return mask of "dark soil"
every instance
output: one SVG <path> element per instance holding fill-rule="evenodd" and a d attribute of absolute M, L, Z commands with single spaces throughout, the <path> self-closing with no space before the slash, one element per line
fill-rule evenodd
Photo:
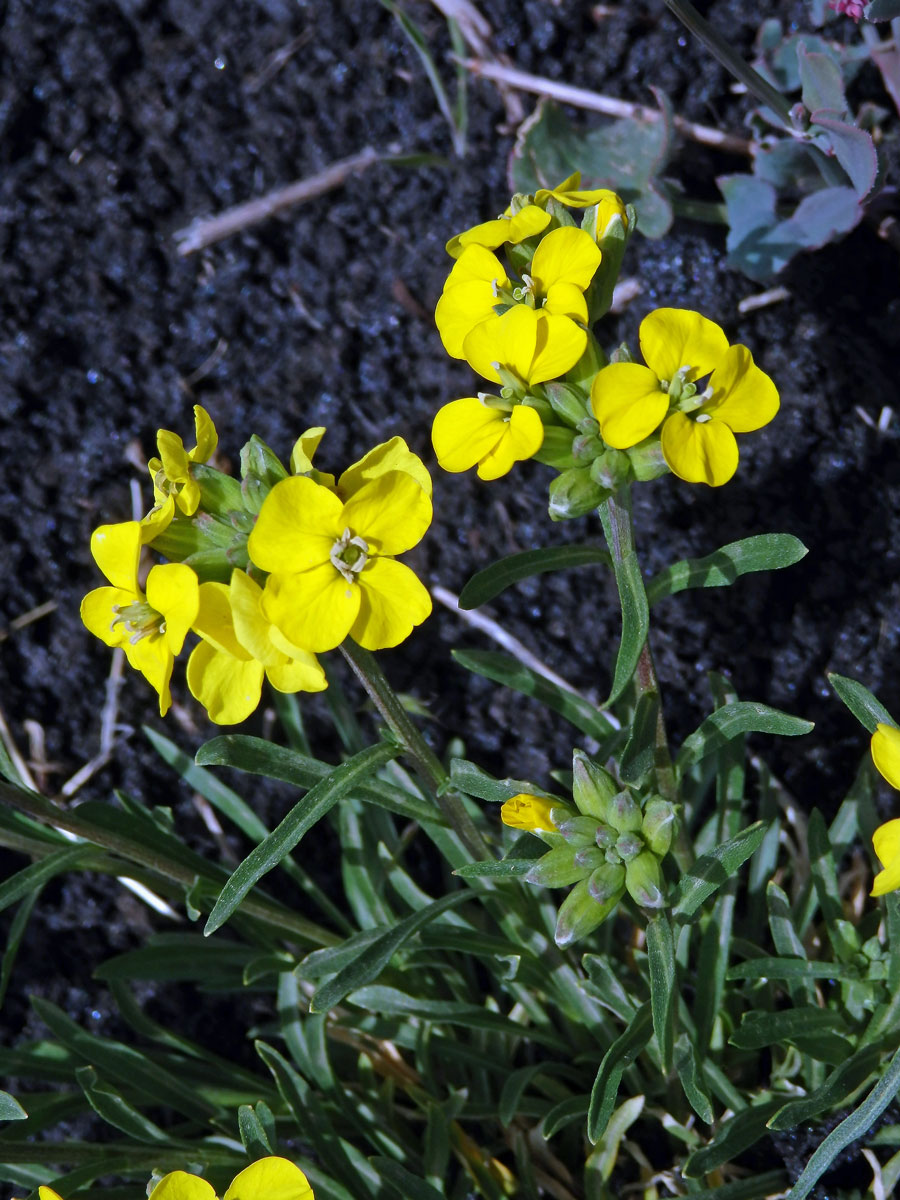
<path fill-rule="evenodd" d="M 320 461 L 339 469 L 378 441 L 399 433 L 430 462 L 429 422 L 439 404 L 471 390 L 471 372 L 445 356 L 430 316 L 447 272 L 446 237 L 502 209 L 513 134 L 493 83 L 471 82 L 466 157 L 457 158 L 418 57 L 387 10 L 363 0 L 161 0 L 10 0 L 2 24 L 2 292 L 0 296 L 0 446 L 8 486 L 0 500 L 4 539 L 0 618 L 5 624 L 51 599 L 58 608 L 0 643 L 0 702 L 18 745 L 28 751 L 27 721 L 38 722 L 45 737 L 48 795 L 96 753 L 110 654 L 81 627 L 77 604 L 100 581 L 88 549 L 94 526 L 131 517 L 130 483 L 138 479 L 146 505 L 149 481 L 133 464 L 152 453 L 158 426 L 191 433 L 194 402 L 210 409 L 231 462 L 252 431 L 285 456 L 304 427 L 328 425 Z M 727 671 L 739 693 L 817 721 L 806 739 L 764 745 L 767 758 L 803 807 L 834 812 L 866 748 L 866 736 L 826 686 L 826 670 L 855 676 L 898 713 L 900 497 L 896 416 L 882 435 L 861 420 L 895 402 L 900 325 L 896 253 L 867 226 L 786 271 L 787 300 L 741 317 L 737 302 L 760 289 L 724 266 L 724 235 L 686 222 L 661 242 L 633 239 L 624 272 L 641 280 L 640 296 L 605 328 L 609 345 L 635 337 L 641 316 L 660 304 L 698 308 L 747 345 L 781 390 L 783 411 L 769 428 L 743 440 L 740 473 L 720 492 L 666 478 L 637 489 L 638 543 L 648 575 L 670 562 L 761 531 L 794 532 L 810 547 L 807 559 L 784 573 L 743 579 L 733 589 L 683 594 L 660 605 L 653 643 L 674 741 L 680 742 L 710 709 L 706 672 Z M 524 69 L 642 102 L 659 85 L 682 116 L 740 132 L 747 101 L 731 94 L 725 73 L 653 2 L 598 9 L 577 0 L 483 0 L 495 47 Z M 493 771 L 542 781 L 570 759 L 573 731 L 538 707 L 449 665 L 449 648 L 490 644 L 441 608 L 400 650 L 383 656 L 389 675 L 430 707 L 435 746 L 462 732 L 468 753 Z M 11 1037 L 31 1027 L 25 996 L 47 994 L 92 1028 L 116 1029 L 91 969 L 109 953 L 137 943 L 155 918 L 111 883 L 88 879 L 48 887 L 37 909 L 4 1012 Z M 428 581 L 458 591 L 473 571 L 514 550 L 600 536 L 592 519 L 551 527 L 546 516 L 547 469 L 526 463 L 495 484 L 436 474 L 436 521 L 414 564 Z M 492 605 L 493 615 L 552 667 L 597 699 L 604 697 L 619 624 L 614 588 L 604 573 L 583 569 L 522 584 Z M 129 674 L 118 700 L 122 736 L 112 760 L 80 794 L 104 799 L 119 787 L 150 803 L 174 806 L 179 827 L 197 845 L 218 854 L 185 788 L 144 742 L 141 724 L 162 728 L 191 752 L 212 732 L 179 682 L 179 708 L 162 724 L 145 683 Z M 363 148 L 445 157 L 444 166 L 377 165 L 338 189 L 190 258 L 179 257 L 172 234 L 192 221 L 319 170 Z M 775 15 L 808 28 L 802 3 L 723 0 L 705 6 L 711 20 L 747 52 L 762 18 Z M 699 195 L 714 197 L 713 176 L 743 165 L 692 145 L 676 173 Z M 408 0 L 452 90 L 444 18 L 424 0 Z M 303 703 L 326 758 L 338 755 L 319 699 Z M 269 56 L 306 30 L 308 41 L 263 80 Z M 266 816 L 283 812 L 288 796 L 274 789 L 259 797 Z M 885 105 L 873 71 L 860 80 Z"/>

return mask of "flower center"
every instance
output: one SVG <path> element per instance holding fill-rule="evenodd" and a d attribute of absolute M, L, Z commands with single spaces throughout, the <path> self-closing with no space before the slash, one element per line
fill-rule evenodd
<path fill-rule="evenodd" d="M 114 616 L 110 629 L 114 629 L 120 623 L 129 636 L 129 640 L 133 645 L 145 637 L 165 634 L 166 624 L 164 616 L 144 601 L 135 601 L 128 605 L 112 605 Z"/>
<path fill-rule="evenodd" d="M 670 381 L 660 380 L 661 389 L 669 394 L 670 402 L 670 410 L 690 414 L 702 406 L 712 395 L 712 389 L 708 387 L 700 393 L 695 382 L 688 381 L 687 377 L 693 368 L 689 365 L 684 365 L 678 369 Z M 704 414 L 699 414 L 695 419 L 699 420 L 708 419 Z"/>
<path fill-rule="evenodd" d="M 369 555 L 369 547 L 363 538 L 352 534 L 350 528 L 345 528 L 343 534 L 333 545 L 330 552 L 330 560 L 332 564 L 348 582 L 354 582 L 367 563 Z"/>

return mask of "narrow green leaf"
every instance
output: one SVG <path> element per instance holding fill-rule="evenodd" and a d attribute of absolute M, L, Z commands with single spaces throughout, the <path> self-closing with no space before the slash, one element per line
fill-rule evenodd
<path fill-rule="evenodd" d="M 681 1034 L 676 1044 L 675 1067 L 687 1100 L 699 1118 L 707 1124 L 712 1124 L 714 1117 L 712 1106 L 698 1064 L 695 1050 L 687 1035 Z"/>
<path fill-rule="evenodd" d="M 742 1049 L 759 1049 L 801 1036 L 815 1036 L 837 1031 L 846 1031 L 846 1025 L 837 1013 L 813 1006 L 805 1006 L 774 1012 L 762 1012 L 755 1009 L 745 1013 L 739 1027 L 729 1039 L 730 1044 Z"/>
<path fill-rule="evenodd" d="M 95 977 L 106 982 L 124 979 L 193 982 L 215 986 L 240 987 L 244 969 L 257 953 L 253 946 L 223 938 L 211 943 L 198 933 L 167 933 L 150 936 L 145 945 L 107 960 L 95 970 Z"/>
<path fill-rule="evenodd" d="M 847 1117 L 826 1136 L 816 1149 L 788 1194 L 786 1200 L 804 1200 L 837 1156 L 848 1146 L 869 1131 L 894 1098 L 900 1086 L 900 1050 L 896 1050 L 888 1067 L 864 1101 Z"/>
<path fill-rule="evenodd" d="M 653 691 L 642 692 L 638 700 L 632 720 L 630 732 L 619 762 L 619 775 L 623 782 L 639 787 L 646 775 L 653 769 L 655 761 L 657 726 L 660 704 L 658 692 Z"/>
<path fill-rule="evenodd" d="M 402 1200 L 444 1200 L 444 1193 L 439 1191 L 429 1183 L 414 1174 L 395 1160 L 384 1157 L 375 1156 L 369 1160 L 379 1175 Z"/>
<path fill-rule="evenodd" d="M 4 1091 L 0 1091 L 0 1120 L 6 1121 L 27 1119 L 28 1114 L 15 1098 L 11 1094 Z"/>
<path fill-rule="evenodd" d="M 784 1171 L 779 1170 L 764 1172 L 754 1172 L 752 1176 L 712 1188 L 692 1190 L 687 1193 L 693 1200 L 763 1200 L 784 1191 L 787 1181 Z"/>
<path fill-rule="evenodd" d="M 709 1047 L 724 994 L 727 968 L 730 954 L 735 905 L 734 882 L 733 877 L 717 895 L 711 918 L 702 933 L 697 970 L 699 979 L 703 980 L 703 986 L 698 988 L 693 1013 L 696 1026 L 696 1045 L 704 1057 Z"/>
<path fill-rule="evenodd" d="M 534 1079 L 542 1074 L 568 1076 L 577 1078 L 577 1074 L 569 1064 L 549 1061 L 531 1064 L 513 1071 L 505 1080 L 501 1092 L 498 1107 L 498 1116 L 504 1126 L 510 1125 L 520 1110 L 522 1097 Z"/>
<path fill-rule="evenodd" d="M 674 891 L 672 902 L 672 915 L 676 920 L 687 921 L 694 916 L 704 901 L 724 884 L 758 848 L 766 833 L 766 825 L 762 822 L 757 822 L 711 852 L 698 858 L 687 873 L 681 877 Z"/>
<path fill-rule="evenodd" d="M 651 580 L 647 587 L 647 596 L 651 605 L 666 597 L 687 589 L 728 586 L 741 576 L 748 573 L 785 568 L 798 562 L 809 552 L 799 539 L 789 534 L 763 534 L 746 538 L 723 546 L 706 557 L 679 561 L 666 568 Z"/>
<path fill-rule="evenodd" d="M 755 732 L 767 733 L 783 736 L 801 736 L 813 729 L 814 723 L 756 702 L 739 701 L 719 708 L 703 721 L 699 728 L 685 740 L 677 756 L 676 765 L 681 772 L 741 734 Z"/>
<path fill-rule="evenodd" d="M 852 961 L 860 949 L 859 941 L 855 928 L 845 921 L 839 893 L 837 866 L 826 826 L 820 811 L 814 808 L 809 817 L 807 839 L 812 880 L 832 948 L 839 959 L 845 962 Z"/>
<path fill-rule="evenodd" d="M 636 552 L 630 549 L 619 563 L 614 563 L 614 569 L 622 613 L 622 635 L 616 659 L 613 682 L 610 694 L 602 707 L 611 706 L 623 693 L 633 677 L 642 650 L 647 640 L 649 629 L 649 606 L 639 562 Z"/>
<path fill-rule="evenodd" d="M 102 1120 L 138 1142 L 151 1143 L 167 1143 L 171 1139 L 165 1132 L 128 1102 L 114 1088 L 100 1080 L 94 1067 L 86 1066 L 76 1069 L 75 1076 L 90 1106 Z"/>
<path fill-rule="evenodd" d="M 564 545 L 526 551 L 508 556 L 477 572 L 464 586 L 459 597 L 459 608 L 466 610 L 474 609 L 488 602 L 517 582 L 541 573 L 598 563 L 610 566 L 611 560 L 608 552 L 598 547 L 587 545 Z"/>
<path fill-rule="evenodd" d="M 675 1009 L 679 992 L 676 983 L 676 969 L 673 934 L 667 913 L 661 912 L 656 914 L 648 921 L 646 931 L 652 1018 L 663 1070 L 666 1074 L 671 1069 L 674 1037 Z"/>
<path fill-rule="evenodd" d="M 460 758 L 453 758 L 450 764 L 450 780 L 453 788 L 468 795 L 494 803 L 503 803 L 516 795 L 524 793 L 545 796 L 549 794 L 528 781 L 513 779 L 497 780 L 475 764 Z"/>
<path fill-rule="evenodd" d="M 464 668 L 527 696 L 562 716 L 582 732 L 599 740 L 603 740 L 616 730 L 603 714 L 587 700 L 551 681 L 526 666 L 512 656 L 493 651 L 453 650 L 452 655 Z"/>
<path fill-rule="evenodd" d="M 541 1124 L 541 1135 L 543 1139 L 549 1139 L 561 1129 L 575 1121 L 582 1121 L 589 1109 L 590 1099 L 586 1094 L 568 1097 L 554 1105 L 546 1113 Z"/>
<path fill-rule="evenodd" d="M 837 979 L 858 980 L 860 976 L 859 969 L 851 965 L 816 961 L 811 962 L 804 959 L 784 957 L 763 957 L 732 965 L 728 970 L 727 975 L 728 980 L 749 980 L 762 978 L 811 981 L 817 979 L 839 980 Z"/>
<path fill-rule="evenodd" d="M 285 747 L 275 745 L 265 739 L 243 735 L 224 735 L 213 739 L 199 748 L 196 757 L 197 764 L 224 766 L 282 781 L 303 789 L 310 789 L 331 775 L 335 767 Z M 394 785 L 374 778 L 359 781 L 353 790 L 353 795 L 396 813 L 410 820 L 434 824 L 443 823 L 439 812 L 434 806 Z"/>
<path fill-rule="evenodd" d="M 316 991 L 310 1002 L 310 1012 L 327 1012 L 352 992 L 374 981 L 387 966 L 395 953 L 422 928 L 451 908 L 458 907 L 462 901 L 470 899 L 470 893 L 464 890 L 443 897 L 400 921 L 360 951 L 354 959 L 339 970 L 337 974 Z"/>
<path fill-rule="evenodd" d="M 274 1154 L 275 1148 L 271 1142 L 268 1134 L 258 1114 L 250 1104 L 239 1105 L 238 1112 L 238 1128 L 241 1141 L 248 1156 L 253 1161 Z"/>
<path fill-rule="evenodd" d="M 92 846 L 83 843 L 55 851 L 10 876 L 0 886 L 0 911 L 15 903 L 31 892 L 41 887 L 52 877 L 74 868 L 86 855 L 97 852 Z"/>
<path fill-rule="evenodd" d="M 784 1101 L 768 1099 L 744 1109 L 723 1123 L 710 1143 L 690 1155 L 682 1169 L 687 1178 L 698 1178 L 721 1166 L 749 1148 L 767 1134 L 767 1121 Z"/>
<path fill-rule="evenodd" d="M 810 1092 L 807 1096 L 787 1102 L 773 1116 L 768 1123 L 770 1129 L 784 1131 L 810 1120 L 826 1110 L 833 1110 L 842 1106 L 879 1066 L 883 1052 L 882 1045 L 871 1044 L 862 1047 L 832 1072 L 821 1086 Z"/>
<path fill-rule="evenodd" d="M 27 895 L 17 910 L 10 924 L 0 966 L 0 1007 L 2 1007 L 18 952 L 24 938 L 33 908 L 40 895 L 40 888 Z"/>
<path fill-rule="evenodd" d="M 587 1133 L 591 1142 L 596 1143 L 604 1133 L 613 1112 L 620 1082 L 625 1070 L 645 1047 L 653 1032 L 651 1007 L 649 1002 L 641 1007 L 628 1029 L 611 1044 L 602 1061 L 592 1089 L 588 1114 Z"/>
<path fill-rule="evenodd" d="M 897 728 L 897 723 L 888 711 L 869 690 L 855 680 L 832 672 L 826 677 L 837 695 L 857 719 L 870 733 L 874 733 L 877 725 L 883 723 Z"/>
<path fill-rule="evenodd" d="M 538 860 L 534 859 L 514 859 L 510 860 L 488 860 L 464 864 L 453 871 L 454 875 L 463 878 L 481 878 L 504 879 L 515 878 L 526 875 Z"/>
<path fill-rule="evenodd" d="M 272 833 L 245 858 L 224 886 L 203 931 L 208 936 L 227 921 L 256 883 L 296 846 L 308 830 L 360 781 L 400 753 L 399 746 L 384 743 L 369 748 L 355 755 L 309 791 L 307 795 L 293 807 Z"/>

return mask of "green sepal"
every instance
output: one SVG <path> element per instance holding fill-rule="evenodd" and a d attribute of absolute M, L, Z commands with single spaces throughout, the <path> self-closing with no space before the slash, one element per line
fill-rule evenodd
<path fill-rule="evenodd" d="M 288 476 L 288 471 L 267 444 L 254 434 L 240 451 L 241 477 L 245 480 L 252 476 L 258 479 L 270 488 Z"/>
<path fill-rule="evenodd" d="M 662 908 L 665 903 L 664 883 L 659 862 L 655 855 L 647 849 L 625 865 L 625 886 L 632 898 L 643 908 L 656 909 Z"/>
<path fill-rule="evenodd" d="M 603 904 L 599 904 L 590 893 L 587 879 L 583 879 L 573 888 L 559 909 L 556 929 L 554 937 L 557 945 L 563 948 L 588 935 L 608 917 L 617 902 L 618 896 Z"/>
<path fill-rule="evenodd" d="M 588 335 L 586 347 L 580 359 L 565 375 L 566 382 L 580 387 L 582 391 L 589 395 L 593 381 L 597 374 L 607 363 L 607 359 L 594 334 L 588 329 Z"/>
<path fill-rule="evenodd" d="M 588 870 L 593 871 L 608 863 L 604 852 L 597 845 L 578 848 L 575 853 L 575 863 Z"/>
<path fill-rule="evenodd" d="M 626 452 L 606 447 L 604 451 L 596 456 L 591 464 L 591 477 L 599 486 L 609 491 L 617 491 L 632 479 L 632 463 Z"/>
<path fill-rule="evenodd" d="M 654 433 L 642 442 L 624 452 L 628 458 L 636 480 L 643 482 L 653 480 L 671 471 L 663 456 L 658 435 Z"/>
<path fill-rule="evenodd" d="M 669 851 L 674 835 L 676 812 L 675 806 L 658 796 L 651 798 L 645 803 L 641 828 L 641 834 L 650 850 L 659 858 L 664 857 Z"/>
<path fill-rule="evenodd" d="M 607 770 L 593 762 L 583 751 L 576 749 L 573 754 L 573 796 L 576 806 L 584 816 L 594 818 L 603 823 L 609 824 L 609 816 L 610 804 L 618 790 L 617 784 Z"/>
<path fill-rule="evenodd" d="M 631 224 L 627 227 L 620 214 L 616 213 L 608 222 L 605 230 L 597 240 L 602 254 L 601 262 L 594 276 L 588 294 L 590 320 L 592 324 L 604 316 L 611 308 L 615 286 L 618 280 L 625 251 L 630 234 L 633 228 Z"/>
<path fill-rule="evenodd" d="M 242 507 L 240 484 L 236 479 L 204 464 L 192 463 L 190 469 L 193 477 L 200 487 L 200 495 L 199 510 L 226 519 L 228 512 Z"/>
<path fill-rule="evenodd" d="M 545 211 L 549 212 L 551 216 L 558 226 L 576 227 L 576 223 L 566 206 L 565 206 L 554 197 L 550 195 L 544 205 Z"/>
<path fill-rule="evenodd" d="M 536 461 L 552 467 L 562 472 L 577 466 L 572 450 L 574 438 L 572 430 L 567 427 L 555 425 L 545 426 L 543 443 L 540 448 L 532 457 Z"/>
<path fill-rule="evenodd" d="M 608 810 L 608 822 L 619 834 L 640 832 L 642 822 L 642 816 L 640 807 L 629 791 L 625 790 L 616 793 L 610 802 Z"/>
<path fill-rule="evenodd" d="M 591 416 L 590 405 L 583 389 L 571 383 L 561 382 L 551 382 L 543 385 L 548 400 L 555 414 L 563 421 L 574 428 L 578 428 L 580 422 Z"/>
<path fill-rule="evenodd" d="M 618 902 L 625 890 L 626 870 L 622 864 L 614 864 L 606 862 L 596 868 L 591 875 L 588 884 L 590 893 L 596 903 L 602 906 Z"/>
<path fill-rule="evenodd" d="M 577 882 L 588 874 L 589 868 L 575 862 L 576 850 L 567 844 L 551 850 L 540 858 L 525 876 L 526 882 L 546 887 L 565 887 Z"/>
<path fill-rule="evenodd" d="M 556 522 L 583 516 L 597 508 L 610 494 L 609 490 L 601 487 L 592 480 L 590 467 L 574 467 L 564 471 L 549 485 L 549 515 L 551 520 Z"/>
<path fill-rule="evenodd" d="M 551 810 L 551 816 L 554 820 L 558 830 L 573 846 L 579 847 L 583 845 L 596 845 L 596 835 L 599 827 L 597 819 L 588 815 L 574 815 L 563 822 L 555 822 L 554 810 Z"/>
<path fill-rule="evenodd" d="M 633 860 L 645 850 L 645 845 L 641 836 L 637 833 L 629 832 L 620 835 L 615 844 L 615 851 L 623 862 L 627 863 Z"/>

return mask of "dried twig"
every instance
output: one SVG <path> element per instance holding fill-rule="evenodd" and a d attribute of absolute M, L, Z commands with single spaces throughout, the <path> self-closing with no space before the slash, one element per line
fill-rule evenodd
<path fill-rule="evenodd" d="M 747 296 L 738 302 L 737 309 L 740 314 L 744 314 L 781 302 L 790 296 L 789 290 L 783 286 L 777 286 L 766 291 Z"/>
<path fill-rule="evenodd" d="M 20 753 L 7 723 L 2 708 L 0 708 L 0 738 L 10 760 L 18 773 L 23 784 L 34 791 L 38 791 L 35 781 L 26 762 Z"/>
<path fill-rule="evenodd" d="M 234 234 L 259 223 L 296 204 L 312 198 L 340 186 L 350 177 L 381 160 L 383 156 L 368 146 L 358 154 L 334 163 L 323 171 L 274 190 L 265 195 L 229 209 L 215 217 L 195 219 L 189 226 L 175 232 L 174 236 L 180 256 L 187 256 Z"/>
<path fill-rule="evenodd" d="M 10 634 L 21 629 L 54 611 L 58 606 L 58 601 L 50 600 L 22 614 L 10 621 L 8 627 L 0 632 L 0 643 L 11 635 Z"/>
<path fill-rule="evenodd" d="M 648 121 L 662 120 L 660 112 L 651 108 L 537 76 L 501 64 L 478 59 L 461 60 L 463 66 L 475 75 L 577 107 L 618 117 L 628 117 Z M 752 141 L 674 116 L 673 122 L 676 129 L 685 136 L 697 142 L 732 153 L 749 156 L 753 153 Z"/>
<path fill-rule="evenodd" d="M 262 89 L 312 37 L 312 29 L 308 27 L 286 44 L 273 51 L 266 59 L 258 72 L 248 77 L 243 84 L 247 94 L 254 94 Z"/>

